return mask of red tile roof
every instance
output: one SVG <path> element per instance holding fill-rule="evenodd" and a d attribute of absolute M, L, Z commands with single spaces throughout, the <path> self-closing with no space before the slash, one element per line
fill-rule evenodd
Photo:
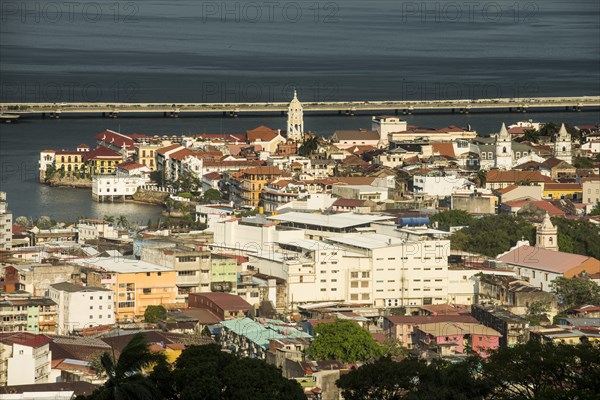
<path fill-rule="evenodd" d="M 146 167 L 142 164 L 140 164 L 132 161 L 128 161 L 117 165 L 117 167 L 121 169 L 128 170 L 128 171 L 144 167 Z"/>
<path fill-rule="evenodd" d="M 211 172 L 204 175 L 203 174 L 203 178 L 205 178 L 208 180 L 219 180 L 222 178 L 222 174 L 221 174 L 217 172 Z"/>
<path fill-rule="evenodd" d="M 107 144 L 121 148 L 125 147 L 126 149 L 131 151 L 135 149 L 134 144 L 134 140 L 130 137 L 126 135 L 110 130 L 105 130 L 105 131 L 96 135 L 96 140 L 101 141 Z"/>
<path fill-rule="evenodd" d="M 163 155 L 170 151 L 174 150 L 178 148 L 185 148 L 179 144 L 172 144 L 165 147 L 158 149 L 156 153 L 163 154 Z"/>
<path fill-rule="evenodd" d="M 220 308 L 227 311 L 238 311 L 240 310 L 245 311 L 253 307 L 245 300 L 239 296 L 226 293 L 218 292 L 209 292 L 207 293 L 190 293 L 190 296 L 194 296 L 203 297 L 211 301 L 216 304 Z"/>
<path fill-rule="evenodd" d="M 526 171 L 510 170 L 506 171 L 500 170 L 489 170 L 486 176 L 486 182 L 491 183 L 503 183 L 524 181 L 535 182 L 544 182 L 553 181 L 548 177 L 544 176 L 538 171 Z"/>
<path fill-rule="evenodd" d="M 459 314 L 457 315 L 442 315 L 420 316 L 390 316 L 386 317 L 391 323 L 395 325 L 404 324 L 409 324 L 413 325 L 435 323 L 455 322 L 474 323 L 479 323 L 476 319 L 470 315 L 464 314 Z"/>
<path fill-rule="evenodd" d="M 0 342 L 10 344 L 16 344 L 25 346 L 30 347 L 37 348 L 47 344 L 53 341 L 47 337 L 43 335 L 38 335 L 26 332 L 2 332 L 0 335 Z"/>
<path fill-rule="evenodd" d="M 546 183 L 544 186 L 544 190 L 572 190 L 581 191 L 582 189 L 582 185 L 578 183 Z"/>
<path fill-rule="evenodd" d="M 536 201 L 529 198 L 526 199 L 511 201 L 503 203 L 505 205 L 511 207 L 518 207 L 522 208 L 524 206 L 529 203 L 543 210 L 548 212 L 551 216 L 562 216 L 566 213 L 560 209 L 547 201 L 541 200 Z"/>
<path fill-rule="evenodd" d="M 439 143 L 433 143 L 431 144 L 433 151 L 438 153 L 442 156 L 454 158 L 456 157 L 454 150 L 453 144 L 451 143 L 441 142 Z"/>
<path fill-rule="evenodd" d="M 246 132 L 248 142 L 252 143 L 258 141 L 268 142 L 274 139 L 278 135 L 277 131 L 264 125 L 262 125 L 254 129 L 250 130 Z"/>

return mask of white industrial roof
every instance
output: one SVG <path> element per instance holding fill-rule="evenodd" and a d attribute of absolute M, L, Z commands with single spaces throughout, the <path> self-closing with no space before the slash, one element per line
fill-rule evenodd
<path fill-rule="evenodd" d="M 367 224 L 373 222 L 393 219 L 395 217 L 389 216 L 350 213 L 330 214 L 328 215 L 296 212 L 290 212 L 285 214 L 275 215 L 267 218 L 269 219 L 287 222 L 321 226 L 331 228 L 336 228 L 340 229 Z"/>
<path fill-rule="evenodd" d="M 332 244 L 321 241 L 314 240 L 308 239 L 301 239 L 297 240 L 293 240 L 285 242 L 278 242 L 283 245 L 293 246 L 304 249 L 314 251 L 330 249 L 336 249 Z"/>
<path fill-rule="evenodd" d="M 90 259 L 81 259 L 73 261 L 74 263 L 88 267 L 92 267 L 101 268 L 108 272 L 123 273 L 134 273 L 157 272 L 170 272 L 174 271 L 173 269 L 143 261 L 121 257 L 97 257 Z"/>
<path fill-rule="evenodd" d="M 404 243 L 403 240 L 396 237 L 373 233 L 354 233 L 337 236 L 329 237 L 328 240 L 339 243 L 361 248 L 369 249 L 373 249 L 387 247 Z"/>

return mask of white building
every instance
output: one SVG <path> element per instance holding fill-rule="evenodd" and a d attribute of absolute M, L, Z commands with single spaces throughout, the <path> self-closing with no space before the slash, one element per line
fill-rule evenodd
<path fill-rule="evenodd" d="M 68 282 L 64 282 L 55 284 L 49 286 L 49 296 L 53 301 L 57 303 L 58 313 L 58 334 L 65 335 L 86 328 L 104 325 L 113 325 L 115 322 L 115 316 L 113 307 L 114 301 L 112 290 L 98 287 L 89 287 L 76 285 Z"/>
<path fill-rule="evenodd" d="M 108 175 L 95 175 L 92 179 L 92 198 L 98 202 L 109 201 L 122 200 L 129 198 L 135 194 L 139 187 L 149 184 L 150 180 L 148 176 L 130 176 Z"/>
<path fill-rule="evenodd" d="M 495 142 L 496 151 L 495 154 L 494 166 L 497 168 L 507 170 L 512 169 L 514 158 L 513 160 L 512 143 L 511 136 L 510 136 L 504 123 L 503 123 L 500 131 L 496 137 Z"/>
<path fill-rule="evenodd" d="M 303 114 L 303 110 L 302 105 L 298 99 L 296 90 L 294 90 L 294 96 L 288 107 L 287 134 L 288 139 L 297 141 L 298 142 L 302 142 L 304 135 Z"/>
<path fill-rule="evenodd" d="M 9 210 L 7 201 L 6 200 L 6 192 L 0 192 L 0 251 L 10 251 L 12 248 L 12 212 Z"/>
<path fill-rule="evenodd" d="M 39 178 L 40 182 L 45 182 L 46 173 L 47 169 L 55 164 L 55 154 L 56 154 L 55 150 L 48 149 L 50 150 L 44 150 L 40 152 L 39 169 Z"/>
<path fill-rule="evenodd" d="M 451 196 L 452 193 L 459 190 L 474 188 L 476 186 L 467 179 L 452 175 L 441 176 L 439 175 L 413 175 L 413 190 L 415 194 L 444 197 Z"/>
<path fill-rule="evenodd" d="M 388 135 L 391 133 L 403 132 L 407 131 L 407 122 L 402 120 L 397 116 L 372 116 L 372 130 L 378 132 L 380 140 L 380 147 L 387 147 L 389 143 Z"/>
<path fill-rule="evenodd" d="M 2 355 L 0 358 L 0 385 L 26 385 L 44 383 L 50 383 L 51 363 L 51 352 L 49 348 L 50 339 L 43 335 L 38 335 L 25 332 L 13 333 L 15 332 L 8 332 L 4 333 L 0 333 L 0 351 Z"/>
<path fill-rule="evenodd" d="M 572 164 L 573 160 L 572 153 L 572 146 L 571 135 L 567 131 L 565 126 L 563 122 L 555 139 L 553 150 L 553 155 L 557 158 L 566 162 Z"/>
<path fill-rule="evenodd" d="M 118 238 L 118 231 L 113 223 L 100 219 L 80 219 L 77 225 L 78 237 L 78 243 L 83 243 L 87 240 L 93 240 L 101 238 L 115 239 Z"/>
<path fill-rule="evenodd" d="M 600 202 L 600 178 L 597 177 L 593 178 L 582 178 L 582 186 L 583 202 L 588 204 L 593 207 Z"/>
<path fill-rule="evenodd" d="M 332 193 L 337 196 L 348 199 L 370 200 L 376 202 L 380 202 L 387 201 L 389 197 L 389 189 L 386 187 L 370 185 L 334 185 L 332 189 Z"/>

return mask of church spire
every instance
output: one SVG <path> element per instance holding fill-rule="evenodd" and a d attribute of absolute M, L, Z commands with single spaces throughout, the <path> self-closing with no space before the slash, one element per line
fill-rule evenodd
<path fill-rule="evenodd" d="M 542 222 L 542 223 L 537 226 L 536 231 L 536 246 L 542 248 L 549 250 L 558 251 L 558 232 L 557 228 L 552 224 L 549 213 L 547 211 Z"/>
<path fill-rule="evenodd" d="M 303 116 L 303 108 L 301 103 L 298 98 L 296 89 L 294 89 L 294 96 L 289 105 L 288 110 L 287 132 L 287 136 L 289 140 L 294 140 L 298 142 L 302 141 L 304 135 Z"/>

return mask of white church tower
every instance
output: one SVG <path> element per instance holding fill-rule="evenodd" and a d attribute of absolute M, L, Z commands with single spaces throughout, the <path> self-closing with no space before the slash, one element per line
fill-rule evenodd
<path fill-rule="evenodd" d="M 563 122 L 555 139 L 553 152 L 553 156 L 570 164 L 572 164 L 572 143 L 570 134 L 568 133 Z"/>
<path fill-rule="evenodd" d="M 511 136 L 510 136 L 504 123 L 503 123 L 500 131 L 496 137 L 495 142 L 496 152 L 495 157 L 495 161 L 494 166 L 499 169 L 508 170 L 513 167 L 513 157 Z"/>
<path fill-rule="evenodd" d="M 559 251 L 558 245 L 557 238 L 558 240 L 557 228 L 552 223 L 548 212 L 546 212 L 544 219 L 541 224 L 537 226 L 536 231 L 536 247 L 544 248 L 545 249 L 555 251 Z"/>
<path fill-rule="evenodd" d="M 298 99 L 296 90 L 294 90 L 294 96 L 288 108 L 287 135 L 288 139 L 294 140 L 298 142 L 302 142 L 304 136 L 303 115 L 303 110 L 302 105 Z"/>

